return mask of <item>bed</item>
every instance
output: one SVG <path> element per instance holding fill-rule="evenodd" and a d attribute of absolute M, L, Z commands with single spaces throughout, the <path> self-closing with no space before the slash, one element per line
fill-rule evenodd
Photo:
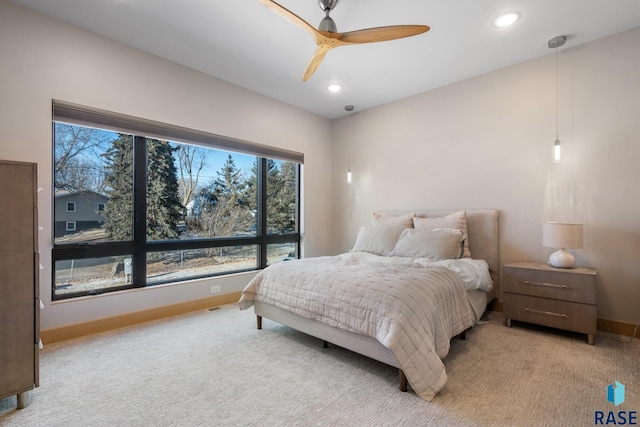
<path fill-rule="evenodd" d="M 262 271 L 245 287 L 239 302 L 240 310 L 254 306 L 258 329 L 262 329 L 262 319 L 266 318 L 298 330 L 332 344 L 345 348 L 399 369 L 400 389 L 406 391 L 408 382 L 416 394 L 430 402 L 446 382 L 446 372 L 442 359 L 448 353 L 451 339 L 465 334 L 480 318 L 489 302 L 498 297 L 499 283 L 498 210 L 459 210 L 454 211 L 390 212 L 374 213 L 372 226 L 361 228 L 352 251 L 332 257 L 320 257 L 289 261 L 273 265 Z M 455 231 L 462 235 L 455 259 L 438 260 L 423 257 L 421 252 L 397 252 L 401 242 L 406 242 L 406 236 L 430 236 L 434 233 L 447 234 L 446 242 Z M 375 239 L 367 241 L 367 230 L 376 230 Z M 418 229 L 428 229 L 433 231 L 414 231 Z M 439 252 L 444 244 L 438 243 Z"/>

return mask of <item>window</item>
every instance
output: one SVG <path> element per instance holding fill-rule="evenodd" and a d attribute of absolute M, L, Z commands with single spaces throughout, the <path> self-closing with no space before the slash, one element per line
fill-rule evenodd
<path fill-rule="evenodd" d="M 54 246 L 52 251 L 54 263 L 52 298 L 56 300 L 264 268 L 268 265 L 299 256 L 299 187 L 302 158 L 301 154 L 80 106 L 54 101 L 54 169 L 55 173 Z M 69 204 L 74 203 L 75 222 L 68 221 Z M 56 203 L 73 196 L 75 202 Z"/>
<path fill-rule="evenodd" d="M 76 210 L 76 206 L 75 202 L 67 202 L 66 205 L 66 211 L 69 212 L 75 212 Z"/>

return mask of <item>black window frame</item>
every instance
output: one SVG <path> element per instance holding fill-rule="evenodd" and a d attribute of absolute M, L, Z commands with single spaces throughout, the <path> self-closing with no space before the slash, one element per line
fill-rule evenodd
<path fill-rule="evenodd" d="M 107 293 L 135 288 L 153 287 L 166 283 L 177 283 L 181 281 L 174 280 L 147 285 L 147 254 L 154 252 L 224 247 L 244 245 L 257 245 L 256 268 L 233 270 L 186 278 L 184 281 L 221 276 L 242 272 L 259 270 L 267 267 L 267 247 L 273 244 L 296 243 L 296 258 L 300 258 L 301 248 L 300 212 L 303 155 L 298 153 L 175 126 L 55 100 L 53 100 L 52 141 L 55 149 L 55 122 L 60 122 L 95 127 L 133 134 L 134 206 L 133 239 L 128 241 L 113 241 L 87 244 L 83 243 L 60 244 L 54 242 L 52 250 L 52 280 L 51 295 L 52 301 Z M 253 155 L 257 157 L 257 189 L 256 236 L 214 238 L 201 238 L 193 240 L 146 241 L 146 202 L 146 141 L 154 138 L 197 144 L 209 148 L 215 148 L 227 151 Z M 133 261 L 133 281 L 125 285 L 72 293 L 55 294 L 56 261 L 63 261 L 129 255 Z M 267 163 L 269 159 L 296 162 L 297 183 L 296 190 L 297 203 L 295 231 L 276 234 L 267 232 L 267 186 L 268 168 Z M 52 212 L 53 224 L 56 212 Z"/>

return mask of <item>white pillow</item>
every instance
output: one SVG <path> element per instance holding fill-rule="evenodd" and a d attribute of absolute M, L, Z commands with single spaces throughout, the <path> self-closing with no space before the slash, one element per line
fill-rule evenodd
<path fill-rule="evenodd" d="M 394 227 L 409 228 L 413 228 L 413 218 L 415 215 L 415 213 L 410 213 L 402 215 L 395 216 L 391 216 L 378 213 L 374 212 L 372 215 L 372 224 L 375 226 L 383 226 Z"/>
<path fill-rule="evenodd" d="M 469 244 L 467 230 L 466 211 L 462 210 L 442 217 L 427 217 L 429 218 L 417 217 L 413 217 L 413 224 L 415 229 L 424 229 L 431 230 L 441 228 L 449 228 L 462 230 L 464 240 L 463 253 L 462 257 L 467 258 L 471 258 L 471 254 L 469 248 Z"/>
<path fill-rule="evenodd" d="M 386 256 L 393 250 L 402 231 L 401 227 L 372 226 L 368 227 L 360 227 L 352 252 L 366 252 L 378 255 Z"/>
<path fill-rule="evenodd" d="M 463 239 L 462 231 L 457 229 L 442 228 L 433 230 L 421 229 L 405 229 L 401 234 L 393 250 L 388 256 L 428 258 L 434 260 L 455 259 L 460 257 Z"/>

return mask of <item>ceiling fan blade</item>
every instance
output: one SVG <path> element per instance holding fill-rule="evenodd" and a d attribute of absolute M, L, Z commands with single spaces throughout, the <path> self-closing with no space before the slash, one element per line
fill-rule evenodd
<path fill-rule="evenodd" d="M 326 54 L 326 53 L 333 47 L 325 44 L 319 44 L 313 56 L 309 62 L 307 66 L 303 75 L 303 82 L 306 82 L 315 72 L 323 60 Z"/>
<path fill-rule="evenodd" d="M 314 35 L 314 37 L 317 37 L 318 30 L 311 25 L 307 22 L 292 12 L 275 2 L 270 0 L 257 0 L 265 6 L 271 9 L 292 23 Z"/>
<path fill-rule="evenodd" d="M 430 30 L 430 26 L 420 25 L 400 25 L 394 26 L 379 27 L 353 31 L 342 33 L 336 33 L 330 36 L 339 40 L 343 44 L 369 43 L 393 40 L 412 36 L 424 33 Z"/>

